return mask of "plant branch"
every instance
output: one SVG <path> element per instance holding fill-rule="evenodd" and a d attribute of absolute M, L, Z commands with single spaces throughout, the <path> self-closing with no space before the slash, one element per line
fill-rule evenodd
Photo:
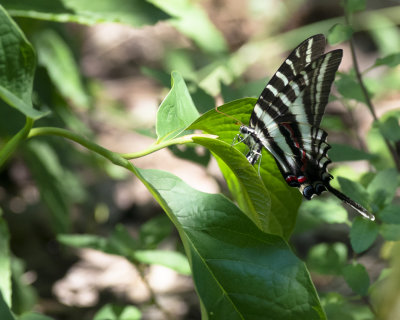
<path fill-rule="evenodd" d="M 354 45 L 353 36 L 349 40 L 350 47 L 353 64 L 357 79 L 363 94 L 366 104 L 370 111 L 375 122 L 379 124 L 379 120 L 376 114 L 375 109 L 368 92 L 365 86 L 362 76 L 360 72 Z M 383 137 L 386 144 L 389 150 L 396 165 L 398 171 L 400 171 L 400 158 L 392 144 L 384 137 Z M 345 18 L 346 24 L 350 26 L 350 14 L 345 9 Z"/>
<path fill-rule="evenodd" d="M 21 142 L 27 137 L 32 127 L 34 122 L 31 118 L 27 117 L 26 120 L 25 126 L 15 135 L 8 141 L 0 151 L 0 169 L 2 166 L 13 153 Z"/>

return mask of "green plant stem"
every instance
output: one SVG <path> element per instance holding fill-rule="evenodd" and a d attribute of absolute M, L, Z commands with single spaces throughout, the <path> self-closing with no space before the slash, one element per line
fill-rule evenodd
<path fill-rule="evenodd" d="M 7 160 L 14 152 L 18 146 L 28 135 L 33 125 L 34 121 L 34 120 L 28 117 L 27 116 L 25 126 L 15 135 L 10 139 L 0 151 L 0 169 Z"/>
<path fill-rule="evenodd" d="M 73 141 L 98 154 L 106 158 L 116 165 L 121 166 L 131 171 L 132 166 L 128 160 L 142 157 L 172 145 L 181 144 L 193 143 L 193 137 L 204 137 L 215 138 L 215 135 L 193 134 L 176 138 L 156 144 L 151 145 L 148 149 L 142 151 L 130 153 L 119 153 L 113 152 L 95 143 L 84 138 L 80 135 L 76 134 L 65 129 L 52 127 L 41 127 L 31 129 L 28 136 L 30 138 L 37 136 L 50 135 L 59 136 Z"/>
<path fill-rule="evenodd" d="M 370 111 L 373 118 L 375 122 L 379 124 L 379 120 L 376 114 L 375 109 L 373 105 L 368 92 L 366 88 L 360 72 L 356 54 L 355 49 L 353 38 L 351 37 L 349 40 L 350 47 L 353 64 L 357 79 L 365 99 L 366 104 Z M 394 148 L 390 142 L 384 137 L 383 137 L 386 144 L 389 150 L 396 165 L 398 171 L 400 171 L 400 160 L 399 156 Z M 345 20 L 347 25 L 351 25 L 350 22 L 350 17 L 349 13 L 345 9 Z"/>

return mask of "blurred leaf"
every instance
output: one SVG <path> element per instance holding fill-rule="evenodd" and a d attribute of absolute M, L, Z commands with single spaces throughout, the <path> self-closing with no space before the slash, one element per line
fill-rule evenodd
<path fill-rule="evenodd" d="M 368 150 L 372 153 L 378 157 L 371 159 L 371 162 L 377 170 L 383 170 L 389 167 L 394 167 L 395 164 L 382 135 L 380 131 L 375 123 L 370 129 L 367 135 L 367 140 Z"/>
<path fill-rule="evenodd" d="M 10 254 L 9 244 L 10 236 L 7 224 L 5 220 L 0 216 L 0 290 L 2 294 L 3 298 L 7 305 L 11 307 L 11 298 L 12 294 L 11 283 L 11 269 Z"/>
<path fill-rule="evenodd" d="M 327 39 L 330 45 L 335 45 L 346 41 L 350 39 L 353 33 L 353 30 L 351 26 L 347 25 L 339 24 L 334 24 L 336 25 L 332 26 L 328 33 Z"/>
<path fill-rule="evenodd" d="M 31 311 L 34 307 L 37 302 L 37 295 L 35 290 L 32 286 L 27 284 L 24 280 L 24 275 L 27 271 L 25 267 L 25 262 L 21 259 L 13 257 L 11 261 L 12 277 L 12 310 L 14 314 L 22 314 Z"/>
<path fill-rule="evenodd" d="M 107 245 L 104 251 L 107 253 L 115 254 L 124 256 L 129 258 L 135 250 L 140 248 L 140 245 L 136 238 L 133 237 L 125 226 L 119 223 L 114 229 L 111 235 L 107 239 Z"/>
<path fill-rule="evenodd" d="M 333 162 L 348 161 L 369 160 L 371 159 L 375 156 L 367 152 L 360 150 L 348 145 L 342 144 L 331 144 L 331 148 L 332 147 L 329 151 L 329 156 Z"/>
<path fill-rule="evenodd" d="M 88 99 L 80 77 L 80 72 L 72 54 L 71 50 L 60 36 L 54 30 L 47 29 L 35 35 L 35 45 L 38 55 L 39 64 L 45 67 L 52 81 L 66 100 L 70 100 L 75 106 L 88 108 Z"/>
<path fill-rule="evenodd" d="M 0 318 L 3 320 L 15 320 L 15 319 L 12 314 L 7 304 L 4 300 L 3 295 L 0 289 Z"/>
<path fill-rule="evenodd" d="M 171 76 L 172 78 L 172 87 L 169 93 L 161 104 L 157 113 L 156 131 L 157 133 L 158 141 L 163 140 L 171 139 L 177 136 L 183 132 L 185 128 L 199 116 L 198 112 L 194 104 L 184 81 L 180 74 L 176 72 L 172 72 Z"/>
<path fill-rule="evenodd" d="M 33 108 L 31 96 L 32 94 L 33 79 L 36 65 L 36 58 L 32 47 L 22 32 L 13 20 L 9 16 L 0 4 L 0 27 L 3 30 L 0 35 L 0 68 L 3 72 L 0 72 L 0 98 L 4 100 L 7 104 L 15 108 L 30 118 L 37 119 L 47 114 L 47 112 L 42 112 Z"/>
<path fill-rule="evenodd" d="M 37 313 L 33 312 L 29 312 L 29 313 L 24 314 L 19 317 L 18 320 L 54 320 L 54 318 L 49 317 L 42 314 Z"/>
<path fill-rule="evenodd" d="M 145 223 L 140 227 L 139 234 L 139 239 L 141 244 L 141 248 L 145 248 L 148 249 L 153 248 L 157 245 L 168 236 L 171 234 L 173 226 L 171 222 L 165 214 L 153 218 Z"/>
<path fill-rule="evenodd" d="M 383 136 L 390 141 L 391 141 L 395 142 L 400 141 L 400 129 L 399 122 L 398 118 L 394 116 L 387 117 L 383 122 L 379 122 L 378 125 L 380 131 Z"/>
<path fill-rule="evenodd" d="M 323 306 L 329 320 L 371 320 L 375 318 L 368 306 L 357 303 L 351 304 L 349 301 L 348 297 L 344 297 L 339 294 L 335 292 L 331 292 L 321 297 L 321 302 Z"/>
<path fill-rule="evenodd" d="M 186 0 L 148 0 L 148 1 L 174 17 L 170 22 L 176 29 L 191 39 L 204 51 L 212 53 L 218 53 L 227 51 L 227 45 L 223 36 L 210 20 L 206 12 L 196 1 Z"/>
<path fill-rule="evenodd" d="M 61 22 L 71 22 L 91 25 L 99 23 L 103 23 L 107 22 L 127 24 L 136 27 L 150 24 L 154 24 L 160 20 L 164 20 L 170 17 L 167 14 L 146 1 L 140 0 L 99 0 L 95 2 L 88 0 L 42 0 L 38 1 L 26 0 L 3 0 L 2 4 L 13 16 L 33 18 Z"/>
<path fill-rule="evenodd" d="M 389 205 L 385 207 L 382 211 L 379 212 L 379 217 L 382 222 L 392 224 L 400 224 L 400 206 L 393 204 L 389 204 Z"/>
<path fill-rule="evenodd" d="M 382 58 L 378 58 L 375 63 L 374 66 L 380 66 L 385 65 L 389 67 L 393 68 L 400 64 L 400 53 L 392 53 L 394 54 L 390 54 Z"/>
<path fill-rule="evenodd" d="M 364 266 L 360 264 L 353 264 L 343 267 L 343 276 L 345 280 L 349 286 L 353 291 L 355 293 L 362 296 L 366 296 L 367 295 L 370 282 L 369 276 Z"/>
<path fill-rule="evenodd" d="M 69 210 L 71 203 L 69 196 L 72 188 L 78 185 L 68 178 L 78 179 L 73 175 L 68 176 L 67 172 L 60 163 L 58 156 L 52 148 L 47 143 L 37 140 L 31 140 L 27 145 L 25 156 L 28 165 L 39 189 L 41 197 L 50 210 L 54 222 L 52 225 L 57 233 L 66 231 L 70 228 Z"/>
<path fill-rule="evenodd" d="M 58 234 L 57 237 L 57 241 L 67 246 L 78 248 L 91 248 L 97 250 L 104 251 L 107 245 L 107 239 L 98 236 L 86 234 L 79 235 L 63 234 Z"/>
<path fill-rule="evenodd" d="M 133 306 L 120 306 L 113 304 L 105 304 L 95 315 L 93 320 L 138 320 L 142 319 L 142 315 L 139 309 Z"/>
<path fill-rule="evenodd" d="M 347 250 L 346 246 L 342 243 L 337 242 L 333 244 L 322 243 L 312 247 L 308 254 L 307 261 L 307 265 L 312 271 L 317 272 L 321 274 L 325 274 L 336 275 L 340 274 L 342 268 L 346 262 L 347 258 Z"/>
<path fill-rule="evenodd" d="M 344 6 L 345 10 L 350 13 L 353 13 L 359 11 L 365 10 L 366 6 L 366 0 L 342 0 L 341 3 L 342 6 Z"/>
<path fill-rule="evenodd" d="M 372 203 L 380 208 L 387 204 L 391 203 L 395 195 L 398 184 L 398 175 L 396 169 L 388 169 L 377 172 L 378 173 L 370 183 L 368 186 L 367 190 L 373 200 Z"/>
<path fill-rule="evenodd" d="M 234 85 L 226 85 L 223 83 L 221 83 L 221 94 L 224 101 L 231 101 L 243 98 L 250 97 L 254 97 L 258 98 L 258 97 L 268 81 L 267 77 L 256 81 L 245 83 L 241 83 Z"/>
<path fill-rule="evenodd" d="M 356 253 L 360 253 L 368 249 L 374 242 L 377 236 L 379 231 L 379 227 L 376 222 L 371 221 L 360 217 L 356 217 L 353 222 L 350 232 L 350 241 L 353 249 Z"/>
<path fill-rule="evenodd" d="M 319 222 L 323 222 L 331 224 L 338 223 L 348 223 L 348 214 L 344 207 L 337 200 L 332 198 L 316 199 L 315 198 L 310 201 L 306 201 L 302 203 L 299 214 L 303 216 L 307 215 L 308 216 Z"/>
<path fill-rule="evenodd" d="M 368 209 L 369 205 L 369 195 L 366 189 L 360 184 L 346 178 L 339 176 L 338 179 L 342 192 L 355 201 L 359 203 L 363 206 Z"/>
<path fill-rule="evenodd" d="M 398 224 L 391 224 L 383 223 L 380 227 L 380 233 L 386 241 L 399 241 L 400 239 L 400 225 Z"/>
<path fill-rule="evenodd" d="M 301 194 L 294 188 L 290 188 L 284 180 L 277 166 L 273 157 L 264 150 L 261 163 L 261 175 L 263 186 L 257 186 L 261 182 L 258 176 L 256 169 L 249 164 L 243 153 L 246 148 L 244 144 L 239 144 L 234 147 L 231 146 L 232 141 L 239 131 L 239 127 L 235 120 L 244 123 L 248 123 L 250 115 L 257 99 L 247 98 L 230 102 L 218 108 L 222 112 L 231 115 L 234 119 L 228 117 L 213 110 L 209 111 L 194 122 L 188 129 L 195 129 L 202 130 L 208 133 L 218 135 L 220 140 L 224 141 L 226 144 L 218 144 L 220 152 L 215 151 L 219 149 L 210 149 L 229 166 L 221 166 L 221 161 L 219 163 L 233 195 L 238 202 L 242 210 L 260 227 L 260 224 L 256 222 L 261 218 L 269 225 L 267 232 L 283 235 L 286 239 L 290 235 L 294 227 L 298 208 L 301 202 Z M 266 205 L 266 194 L 270 195 L 272 212 Z M 251 207 L 256 208 L 256 214 L 252 213 Z"/>
<path fill-rule="evenodd" d="M 159 250 L 139 250 L 135 251 L 133 255 L 136 260 L 143 263 L 152 265 L 154 264 L 164 266 L 169 268 L 175 271 L 180 274 L 185 275 L 190 275 L 191 273 L 190 266 L 187 257 L 181 253 L 173 251 Z"/>
<path fill-rule="evenodd" d="M 338 91 L 344 98 L 349 99 L 353 99 L 363 103 L 365 103 L 365 98 L 362 91 L 360 86 L 356 79 L 354 74 L 352 73 L 347 74 L 343 73 L 338 73 L 341 75 L 340 76 L 339 80 L 335 80 L 335 84 Z"/>
<path fill-rule="evenodd" d="M 178 229 L 193 271 L 193 278 L 203 306 L 204 316 L 212 314 L 215 319 L 225 319 L 228 314 L 230 319 L 264 318 L 266 314 L 273 314 L 276 318 L 289 319 L 326 319 L 319 303 L 317 296 L 304 265 L 293 253 L 282 238 L 262 232 L 231 202 L 222 195 L 202 193 L 192 188 L 176 177 L 169 173 L 156 170 L 140 170 L 132 168 L 135 173 L 155 197 Z"/>

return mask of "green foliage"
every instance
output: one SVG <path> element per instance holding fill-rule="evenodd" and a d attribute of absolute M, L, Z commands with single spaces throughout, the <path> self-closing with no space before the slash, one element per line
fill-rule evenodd
<path fill-rule="evenodd" d="M 370 280 L 367 272 L 364 266 L 360 264 L 351 264 L 343 268 L 343 276 L 347 283 L 355 293 L 365 297 L 367 294 L 370 283 Z"/>
<path fill-rule="evenodd" d="M 192 276 L 200 302 L 203 319 L 261 319 L 270 314 L 276 319 L 372 319 L 372 309 L 353 303 L 353 299 L 366 298 L 388 285 L 381 280 L 372 283 L 365 267 L 355 260 L 349 265 L 349 253 L 365 254 L 380 234 L 386 247 L 388 242 L 400 240 L 400 207 L 395 204 L 399 178 L 395 165 L 400 166 L 392 150 L 398 150 L 400 131 L 398 112 L 387 113 L 375 121 L 367 136 L 367 147 L 361 150 L 346 144 L 334 144 L 329 154 L 333 161 L 366 161 L 371 169 L 367 174 L 346 173 L 340 167 L 334 170 L 346 176 L 334 180 L 344 193 L 376 214 L 378 223 L 357 217 L 353 220 L 336 198 L 325 195 L 301 205 L 301 194 L 284 181 L 273 157 L 264 149 L 259 167 L 250 165 L 245 157 L 246 145 L 233 143 L 241 124 L 247 124 L 256 99 L 242 97 L 257 96 L 265 84 L 265 80 L 246 82 L 242 74 L 261 52 L 262 44 L 254 40 L 230 55 L 225 39 L 196 1 L 126 0 L 90 2 L 86 0 L 32 1 L 5 0 L 0 7 L 0 25 L 3 31 L 0 35 L 0 165 L 7 174 L 6 160 L 24 163 L 43 201 L 37 205 L 50 222 L 46 222 L 46 238 L 55 237 L 61 245 L 76 248 L 89 248 L 126 258 L 140 273 L 144 280 L 145 268 L 150 265 L 162 265 L 186 276 Z M 80 73 L 76 43 L 70 45 L 69 30 L 61 24 L 54 26 L 53 22 L 69 22 L 92 25 L 103 21 L 143 27 L 163 20 L 191 41 L 184 49 L 167 48 L 157 68 L 141 67 L 142 73 L 171 88 L 158 109 L 155 127 L 143 129 L 157 133 L 157 140 L 144 151 L 122 154 L 111 151 L 94 143 L 94 135 L 89 124 L 97 120 L 96 104 L 104 103 L 102 94 L 98 101 L 90 81 Z M 123 168 L 140 180 L 166 213 L 137 226 L 134 236 L 126 226 L 116 223 L 105 225 L 108 237 L 98 235 L 99 231 L 82 223 L 95 210 L 95 219 L 106 219 L 111 210 L 104 199 L 91 204 L 84 184 L 91 184 L 84 178 L 101 175 L 98 155 L 111 167 Z M 24 282 L 25 262 L 11 257 L 9 223 L 8 213 L 0 218 L 0 319 L 46 320 L 52 318 L 32 312 L 41 301 L 33 287 Z M 130 161 L 167 147 L 178 157 L 206 166 L 213 155 L 225 179 L 231 199 L 223 195 L 205 193 L 194 189 L 173 174 L 164 171 L 139 169 Z M 400 81 L 394 74 L 377 79 L 366 79 L 362 84 L 356 68 L 340 74 L 336 82 L 337 95 L 334 99 L 354 113 L 354 105 L 369 105 L 373 94 L 377 100 L 390 90 L 398 90 Z M 308 245 L 305 264 L 295 255 L 292 244 L 307 231 L 323 232 L 340 228 L 349 233 L 351 248 L 337 237 Z M 344 279 L 356 297 L 346 297 L 335 291 L 318 297 L 308 270 L 323 277 Z M 106 304 L 95 313 L 94 319 L 141 319 L 141 306 Z M 393 69 L 399 65 L 399 55 L 378 31 L 370 30 L 383 55 L 370 68 Z M 336 24 L 329 30 L 328 43 L 335 44 L 350 40 L 359 26 Z M 348 21 L 365 8 L 365 0 L 348 0 L 343 3 Z M 354 136 L 352 127 L 335 118 L 324 121 L 329 128 Z M 160 250 L 170 237 L 175 226 L 184 247 L 177 245 L 175 250 Z M 82 149 L 68 146 L 60 138 L 71 140 L 90 151 L 90 156 L 77 156 Z M 228 102 L 214 110 L 216 95 Z M 78 163 L 93 170 L 80 176 Z M 377 309 L 382 309 L 385 303 L 376 298 Z M 393 40 L 398 32 L 392 28 L 389 38 Z M 78 219 L 73 212 L 90 213 Z M 109 117 L 106 128 L 112 127 L 114 117 Z M 197 148 L 207 149 L 203 156 L 198 155 Z M 43 135 L 51 135 L 58 138 L 37 139 Z M 381 22 L 386 19 L 375 16 L 372 20 Z M 23 32 L 33 41 L 34 49 Z M 40 68 L 36 69 L 36 52 Z M 295 29 L 290 36 L 301 34 Z M 156 306 L 156 295 L 150 298 Z M 19 18 L 18 25 L 10 16 Z"/>

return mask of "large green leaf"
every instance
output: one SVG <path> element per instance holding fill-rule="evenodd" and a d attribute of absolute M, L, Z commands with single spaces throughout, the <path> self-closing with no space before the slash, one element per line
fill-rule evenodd
<path fill-rule="evenodd" d="M 260 169 L 261 179 L 266 188 L 269 193 L 271 201 L 271 215 L 278 221 L 282 229 L 284 237 L 290 235 L 294 227 L 297 211 L 301 202 L 301 194 L 294 188 L 290 188 L 284 180 L 272 156 L 267 151 L 263 150 Z M 220 111 L 230 115 L 235 118 L 229 117 L 212 110 L 203 115 L 192 124 L 188 129 L 198 129 L 208 133 L 218 135 L 219 139 L 230 145 L 234 138 L 239 133 L 239 123 L 248 123 L 250 115 L 257 99 L 250 98 L 246 98 L 231 102 L 219 107 Z M 261 188 L 257 186 L 261 183 L 255 169 L 252 170 L 246 169 L 250 165 L 243 155 L 234 166 L 236 170 L 243 170 L 244 178 L 248 179 L 245 187 L 249 193 L 255 196 L 259 193 L 259 197 L 265 198 Z M 227 168 L 221 167 L 224 174 L 229 183 L 230 191 L 241 206 L 242 210 L 247 211 L 242 199 L 244 190 L 243 181 L 236 181 Z M 227 157 L 238 149 L 242 154 L 245 152 L 246 146 L 242 143 L 229 148 L 222 155 L 218 154 L 219 157 Z M 270 229 L 269 233 L 276 233 L 276 229 Z M 236 179 L 241 178 L 235 173 Z M 232 164 L 227 166 L 232 170 Z"/>
<path fill-rule="evenodd" d="M 36 60 L 33 48 L 17 25 L 9 16 L 0 4 L 0 26 L 1 30 L 0 37 L 0 98 L 4 100 L 7 104 L 15 108 L 27 116 L 34 119 L 40 118 L 46 113 L 33 109 L 31 98 L 34 74 L 36 65 Z"/>
<path fill-rule="evenodd" d="M 198 117 L 199 113 L 193 103 L 191 96 L 181 75 L 176 72 L 172 72 L 171 76 L 172 78 L 172 88 L 161 104 L 157 113 L 156 129 L 158 140 L 164 140 L 174 138 L 184 131 L 184 129 Z"/>
<path fill-rule="evenodd" d="M 91 25 L 97 23 L 107 22 L 122 23 L 134 26 L 140 26 L 148 24 L 153 24 L 161 20 L 169 18 L 167 14 L 146 1 L 142 0 L 99 0 L 97 1 L 83 0 L 5 0 L 1 3 L 13 16 L 24 17 L 62 22 L 72 22 Z"/>
<path fill-rule="evenodd" d="M 79 69 L 75 61 L 72 53 L 70 49 L 61 37 L 55 32 L 53 30 L 47 29 L 36 36 L 34 42 L 38 55 L 39 64 L 45 67 L 52 81 L 64 98 L 79 107 L 88 107 L 88 99 L 81 80 Z"/>
<path fill-rule="evenodd" d="M 3 320 L 15 320 L 10 310 L 10 309 L 4 299 L 1 290 L 0 291 L 0 318 Z"/>
<path fill-rule="evenodd" d="M 326 319 L 305 266 L 293 253 L 285 241 L 281 237 L 261 232 L 231 201 L 219 194 L 208 194 L 193 189 L 175 176 L 169 173 L 156 170 L 138 170 L 132 169 L 162 206 L 177 228 L 183 241 L 190 262 L 197 291 L 200 297 L 204 311 L 203 318 L 223 319 L 263 319 L 268 315 L 269 319 Z"/>

